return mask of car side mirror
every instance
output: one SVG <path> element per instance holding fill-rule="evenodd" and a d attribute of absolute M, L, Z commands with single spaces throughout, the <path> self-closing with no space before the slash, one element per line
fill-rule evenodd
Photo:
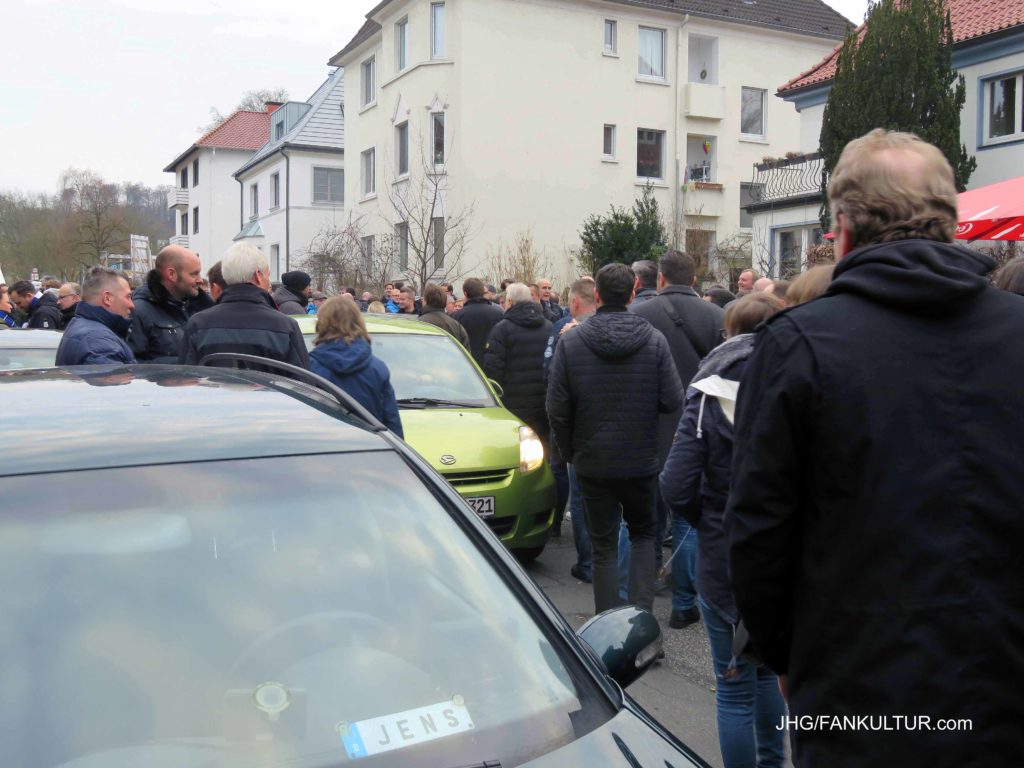
<path fill-rule="evenodd" d="M 502 386 L 498 382 L 494 380 L 489 378 L 487 380 L 497 394 L 499 398 L 504 397 L 504 392 Z"/>
<path fill-rule="evenodd" d="M 655 662 L 662 648 L 662 636 L 659 624 L 652 614 L 634 606 L 625 606 L 606 611 L 592 618 L 579 629 L 577 633 L 595 653 L 607 672 L 622 688 L 626 688 L 647 671 Z"/>

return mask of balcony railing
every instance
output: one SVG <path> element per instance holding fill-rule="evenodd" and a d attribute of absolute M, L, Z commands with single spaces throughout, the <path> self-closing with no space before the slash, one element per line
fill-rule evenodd
<path fill-rule="evenodd" d="M 187 189 L 175 188 L 168 191 L 167 202 L 168 209 L 181 210 L 187 210 L 189 206 L 189 193 Z"/>
<path fill-rule="evenodd" d="M 185 247 L 189 247 L 189 237 L 186 235 L 178 235 L 170 238 L 169 243 L 171 245 L 175 245 Z"/>
<path fill-rule="evenodd" d="M 825 173 L 823 158 L 820 153 L 810 153 L 772 160 L 766 160 L 761 163 L 755 164 L 750 195 L 752 204 L 757 205 L 798 199 L 820 197 Z"/>

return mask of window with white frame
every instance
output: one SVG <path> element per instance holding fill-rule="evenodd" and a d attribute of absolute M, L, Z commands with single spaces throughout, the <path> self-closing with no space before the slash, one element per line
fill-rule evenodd
<path fill-rule="evenodd" d="M 340 205 L 344 203 L 344 170 L 339 168 L 313 167 L 313 203 L 327 203 Z"/>
<path fill-rule="evenodd" d="M 984 134 L 986 143 L 1014 139 L 1024 138 L 1024 73 L 1015 73 L 987 81 L 984 89 L 985 129 Z"/>
<path fill-rule="evenodd" d="M 187 212 L 183 212 L 180 217 L 180 227 L 181 231 L 180 234 L 187 237 L 189 233 L 189 215 Z"/>
<path fill-rule="evenodd" d="M 666 76 L 665 48 L 666 34 L 665 30 L 640 26 L 638 32 L 638 76 L 647 78 L 664 80 Z"/>
<path fill-rule="evenodd" d="M 664 159 L 665 135 L 664 131 L 646 129 L 640 128 L 637 132 L 637 170 L 636 174 L 638 178 L 660 180 L 664 179 Z"/>
<path fill-rule="evenodd" d="M 401 222 L 395 225 L 395 239 L 397 243 L 398 257 L 398 265 L 400 270 L 404 271 L 408 269 L 409 234 L 409 226 L 407 222 Z"/>
<path fill-rule="evenodd" d="M 763 138 L 765 134 L 765 109 L 767 92 L 762 89 L 742 87 L 741 92 L 741 134 L 750 137 Z"/>
<path fill-rule="evenodd" d="M 615 159 L 616 153 L 616 126 L 612 124 L 604 124 L 603 129 L 603 145 L 602 154 L 604 159 Z"/>
<path fill-rule="evenodd" d="M 395 28 L 396 64 L 396 71 L 401 73 L 408 65 L 408 19 L 406 18 L 396 23 Z"/>
<path fill-rule="evenodd" d="M 430 227 L 434 266 L 434 270 L 443 268 L 445 259 L 445 222 L 443 218 L 432 218 Z"/>
<path fill-rule="evenodd" d="M 279 173 L 275 173 L 270 176 L 272 199 L 272 205 L 274 208 L 278 208 L 280 204 L 280 180 Z"/>
<path fill-rule="evenodd" d="M 188 189 L 188 175 L 189 173 L 187 165 L 180 172 L 180 189 Z"/>
<path fill-rule="evenodd" d="M 374 255 L 374 236 L 369 236 L 361 237 L 361 246 L 364 270 L 368 273 L 372 271 Z"/>
<path fill-rule="evenodd" d="M 361 64 L 362 105 L 365 106 L 375 102 L 375 57 L 371 57 Z"/>
<path fill-rule="evenodd" d="M 285 129 L 285 122 L 283 118 L 275 123 L 274 130 L 274 140 L 276 141 L 280 140 L 284 137 Z"/>
<path fill-rule="evenodd" d="M 408 121 L 395 126 L 395 145 L 396 173 L 398 177 L 403 177 L 408 175 L 409 171 L 409 132 Z"/>
<path fill-rule="evenodd" d="M 617 53 L 617 22 L 614 20 L 604 19 L 604 53 L 613 55 Z"/>
<path fill-rule="evenodd" d="M 192 233 L 196 235 L 199 231 L 199 210 L 198 206 L 193 207 L 192 222 Z"/>
<path fill-rule="evenodd" d="M 445 112 L 433 112 L 431 116 L 432 145 L 433 163 L 436 167 L 444 165 L 446 156 L 445 151 Z"/>
<path fill-rule="evenodd" d="M 361 153 L 361 165 L 362 191 L 364 196 L 374 194 L 376 190 L 375 185 L 375 148 L 371 148 Z"/>
<path fill-rule="evenodd" d="M 257 183 L 253 183 L 250 187 L 250 218 L 253 219 L 257 218 L 259 213 L 259 191 Z"/>
<path fill-rule="evenodd" d="M 194 187 L 198 185 L 199 181 L 199 162 L 198 158 L 193 161 L 192 168 L 192 186 Z"/>
<path fill-rule="evenodd" d="M 445 3 L 441 2 L 431 3 L 431 59 L 445 58 L 446 45 L 445 12 Z"/>

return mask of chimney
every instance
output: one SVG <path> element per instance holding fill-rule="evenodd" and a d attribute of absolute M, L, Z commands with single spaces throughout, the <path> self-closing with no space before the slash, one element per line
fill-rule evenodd
<path fill-rule="evenodd" d="M 283 104 L 283 102 L 268 101 L 265 105 L 267 115 L 271 114 L 281 107 Z"/>

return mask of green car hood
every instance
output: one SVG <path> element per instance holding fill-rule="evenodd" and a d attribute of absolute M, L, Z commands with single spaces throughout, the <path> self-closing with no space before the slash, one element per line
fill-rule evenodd
<path fill-rule="evenodd" d="M 521 422 L 503 408 L 442 408 L 400 408 L 400 414 L 406 442 L 436 469 L 445 472 L 455 472 L 485 469 L 519 467 L 519 429 Z M 442 456 L 454 457 L 455 463 L 444 464 L 440 461 Z"/>

